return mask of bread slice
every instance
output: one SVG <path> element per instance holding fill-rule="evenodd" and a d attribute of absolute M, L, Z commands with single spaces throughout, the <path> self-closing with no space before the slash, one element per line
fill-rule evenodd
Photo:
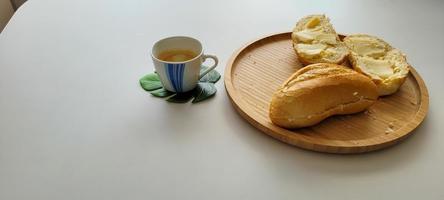
<path fill-rule="evenodd" d="M 378 97 L 376 85 L 372 82 L 370 78 L 351 69 L 340 65 L 324 63 L 319 63 L 306 66 L 293 74 L 273 95 L 270 105 L 269 116 L 272 122 L 277 125 L 286 128 L 297 128 L 315 125 L 330 116 L 335 115 L 356 113 L 364 110 L 370 106 L 376 101 Z"/>
<path fill-rule="evenodd" d="M 324 15 L 310 15 L 303 18 L 297 22 L 296 26 L 293 30 L 292 35 L 293 47 L 297 55 L 300 62 L 306 65 L 316 63 L 327 63 L 340 64 L 344 62 L 349 53 L 348 50 L 339 37 L 330 23 L 328 18 Z"/>
<path fill-rule="evenodd" d="M 394 94 L 404 82 L 409 72 L 409 65 L 404 54 L 399 50 L 394 48 L 384 41 L 374 36 L 363 34 L 353 34 L 355 35 L 350 35 L 344 38 L 344 43 L 350 51 L 349 60 L 355 70 L 368 76 L 374 81 L 378 88 L 378 92 L 380 96 Z"/>

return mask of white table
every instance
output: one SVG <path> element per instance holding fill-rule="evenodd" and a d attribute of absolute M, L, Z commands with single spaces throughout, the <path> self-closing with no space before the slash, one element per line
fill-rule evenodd
<path fill-rule="evenodd" d="M 444 199 L 444 133 L 443 129 L 444 109 L 443 81 L 444 15 L 444 1 L 412 2 L 402 1 L 392 2 L 318 1 L 296 2 L 222 1 L 211 3 L 204 1 L 140 1 L 107 0 L 102 1 L 80 0 L 31 0 L 19 9 L 0 36 L 0 200 L 31 199 L 35 200 L 124 199 L 343 199 Z M 345 33 L 363 32 L 380 36 L 405 52 L 410 62 L 424 78 L 430 92 L 430 109 L 426 119 L 413 136 L 393 148 L 367 154 L 343 156 L 310 152 L 277 141 L 259 132 L 239 116 L 232 107 L 226 94 L 222 80 L 217 84 L 218 92 L 215 98 L 198 104 L 171 104 L 153 97 L 138 86 L 138 78 L 153 70 L 149 53 L 152 44 L 160 38 L 173 35 L 188 35 L 201 39 L 207 52 L 218 55 L 221 62 L 217 69 L 222 74 L 228 57 L 244 43 L 266 34 L 291 30 L 297 19 L 305 15 L 319 12 L 327 14 L 338 31 Z"/>

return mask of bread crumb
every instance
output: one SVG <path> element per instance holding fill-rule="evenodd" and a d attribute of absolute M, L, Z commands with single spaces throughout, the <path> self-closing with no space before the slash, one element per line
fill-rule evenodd
<path fill-rule="evenodd" d="M 358 92 L 354 92 L 353 94 L 354 96 L 358 95 Z"/>
<path fill-rule="evenodd" d="M 308 115 L 307 118 L 307 119 L 311 119 L 312 117 L 312 115 Z"/>
<path fill-rule="evenodd" d="M 389 128 L 392 128 L 390 129 L 394 128 L 394 122 L 391 122 L 388 124 Z"/>
<path fill-rule="evenodd" d="M 364 112 L 364 114 L 369 115 L 373 113 L 368 109 Z"/>
<path fill-rule="evenodd" d="M 385 130 L 385 134 L 388 134 L 393 132 L 395 131 L 391 128 L 389 127 Z"/>
<path fill-rule="evenodd" d="M 385 131 L 386 135 L 387 134 L 394 132 L 394 128 L 393 130 L 394 126 L 394 120 L 392 123 L 391 121 L 388 125 L 387 129 Z"/>
<path fill-rule="evenodd" d="M 413 105 L 417 105 L 417 103 L 413 101 L 411 101 L 409 102 Z"/>
<path fill-rule="evenodd" d="M 369 108 L 368 110 L 364 111 L 364 114 L 370 117 L 372 120 L 376 120 L 376 117 L 371 114 L 373 114 L 373 110 L 372 112 Z"/>

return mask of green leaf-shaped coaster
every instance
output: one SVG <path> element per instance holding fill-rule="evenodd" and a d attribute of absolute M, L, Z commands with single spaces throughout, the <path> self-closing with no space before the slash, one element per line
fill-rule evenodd
<path fill-rule="evenodd" d="M 213 83 L 202 82 L 201 81 L 193 91 L 194 101 L 193 99 L 192 103 L 195 103 L 203 101 L 211 97 L 215 94 L 217 90 Z"/>
<path fill-rule="evenodd" d="M 195 103 L 203 101 L 214 96 L 217 90 L 214 84 L 219 80 L 220 80 L 221 76 L 216 70 L 212 70 L 199 80 L 199 82 L 196 87 L 191 91 L 183 93 L 177 93 L 171 92 L 165 89 L 162 85 L 159 77 L 157 73 L 151 73 L 142 77 L 139 81 L 141 86 L 144 90 L 149 91 L 152 95 L 156 97 L 162 98 L 169 97 L 166 100 L 173 103 L 184 103 L 188 102 L 193 99 L 192 103 Z M 202 66 L 201 72 L 209 68 L 205 66 Z"/>
<path fill-rule="evenodd" d="M 162 88 L 152 91 L 150 91 L 151 94 L 156 97 L 167 97 L 172 95 L 176 93 L 171 92 L 167 90 L 162 87 Z"/>
<path fill-rule="evenodd" d="M 157 73 L 153 73 L 146 75 L 139 80 L 141 86 L 144 90 L 149 91 L 150 91 L 162 88 L 163 87 L 160 81 L 160 79 Z"/>
<path fill-rule="evenodd" d="M 200 82 L 206 82 L 215 83 L 219 80 L 221 76 L 216 70 L 212 70 L 200 79 Z M 209 68 L 205 66 L 202 66 L 200 71 L 201 73 L 207 69 Z"/>
<path fill-rule="evenodd" d="M 176 93 L 172 96 L 166 99 L 168 102 L 177 103 L 185 103 L 189 101 L 193 98 L 193 92 L 194 90 L 191 91 L 183 93 Z"/>

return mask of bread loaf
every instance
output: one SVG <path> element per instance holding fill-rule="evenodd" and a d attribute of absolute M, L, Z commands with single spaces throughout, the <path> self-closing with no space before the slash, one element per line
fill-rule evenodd
<path fill-rule="evenodd" d="M 387 95 L 395 93 L 404 82 L 409 72 L 409 65 L 404 54 L 399 50 L 392 47 L 386 42 L 376 37 L 363 34 L 356 34 L 354 35 L 350 35 L 344 38 L 345 45 L 349 48 L 350 52 L 349 60 L 355 70 L 366 75 L 372 79 L 377 86 L 379 95 Z"/>
<path fill-rule="evenodd" d="M 307 65 L 293 74 L 273 95 L 270 106 L 269 116 L 272 122 L 277 125 L 286 128 L 297 128 L 309 126 L 316 124 L 328 117 L 333 115 L 348 114 L 359 112 L 364 110 L 370 106 L 376 101 L 378 96 L 376 86 L 369 78 L 353 70 L 340 65 L 323 63 Z"/>
<path fill-rule="evenodd" d="M 329 63 L 340 64 L 344 62 L 348 54 L 348 50 L 339 37 L 330 23 L 328 18 L 324 15 L 309 15 L 298 21 L 292 33 L 293 46 L 300 62 L 304 64 L 323 63 Z"/>

